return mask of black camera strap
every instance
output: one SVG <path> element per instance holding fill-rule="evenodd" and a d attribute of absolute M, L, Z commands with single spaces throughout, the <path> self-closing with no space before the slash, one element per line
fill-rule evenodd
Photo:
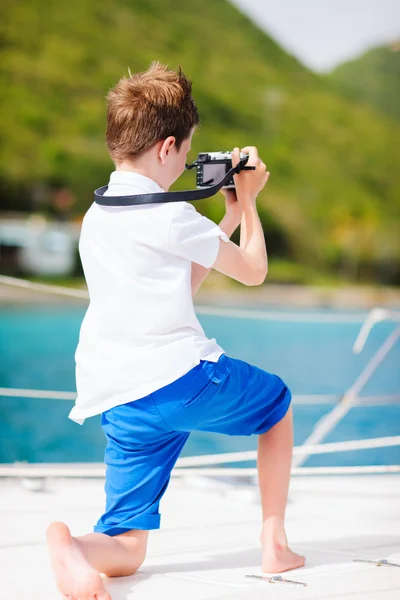
<path fill-rule="evenodd" d="M 225 185 L 229 182 L 233 175 L 238 173 L 243 170 L 255 170 L 255 166 L 245 166 L 248 158 L 240 160 L 236 167 L 232 167 L 218 183 L 205 189 L 169 192 L 123 196 L 103 196 L 109 186 L 104 186 L 95 190 L 94 195 L 94 199 L 97 204 L 104 206 L 129 206 L 147 204 L 152 204 L 170 202 L 180 202 L 191 201 L 209 198 L 214 195 Z"/>

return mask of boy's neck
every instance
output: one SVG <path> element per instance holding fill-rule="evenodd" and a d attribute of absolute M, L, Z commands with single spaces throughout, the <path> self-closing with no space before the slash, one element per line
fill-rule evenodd
<path fill-rule="evenodd" d="M 145 167 L 144 165 L 133 164 L 129 161 L 124 161 L 115 164 L 115 171 L 122 171 L 135 173 L 146 177 L 157 183 L 160 187 L 166 191 L 168 191 L 165 186 L 165 182 L 161 182 L 160 178 L 150 169 Z"/>

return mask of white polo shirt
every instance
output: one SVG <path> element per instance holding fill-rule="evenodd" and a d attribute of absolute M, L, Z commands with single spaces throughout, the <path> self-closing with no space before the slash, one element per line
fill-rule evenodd
<path fill-rule="evenodd" d="M 82 323 L 76 355 L 76 381 L 78 396 L 69 418 L 81 424 L 85 418 L 98 414 L 115 406 L 142 398 L 179 378 L 203 360 L 216 361 L 224 352 L 214 339 L 207 338 L 195 314 L 191 291 L 191 263 L 195 262 L 208 268 L 214 264 L 219 250 L 220 240 L 229 241 L 218 225 L 198 213 L 191 204 L 181 202 L 125 207 L 104 207 L 94 203 L 84 217 L 79 244 L 79 249 L 90 298 L 90 303 Z M 116 171 L 111 174 L 107 195 L 113 196 L 160 192 L 164 191 L 151 179 L 133 172 Z"/>

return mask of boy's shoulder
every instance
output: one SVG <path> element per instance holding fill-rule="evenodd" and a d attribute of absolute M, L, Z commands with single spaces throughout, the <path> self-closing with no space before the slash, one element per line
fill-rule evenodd
<path fill-rule="evenodd" d="M 184 202 L 163 202 L 152 204 L 148 204 L 129 206 L 106 206 L 100 205 L 95 202 L 90 206 L 83 218 L 94 218 L 107 215 L 113 216 L 120 215 L 122 219 L 133 220 L 137 220 L 138 216 L 152 218 L 156 217 L 173 219 L 176 216 L 191 219 L 202 216 L 191 203 Z"/>
<path fill-rule="evenodd" d="M 165 202 L 157 204 L 152 204 L 116 207 L 102 206 L 94 202 L 89 208 L 84 216 L 82 223 L 82 233 L 106 228 L 109 233 L 118 231 L 122 233 L 128 231 L 139 235 L 150 230 L 154 233 L 159 232 L 156 236 L 172 235 L 175 230 L 185 230 L 189 233 L 195 233 L 203 221 L 210 221 L 201 215 L 192 204 L 185 202 Z"/>

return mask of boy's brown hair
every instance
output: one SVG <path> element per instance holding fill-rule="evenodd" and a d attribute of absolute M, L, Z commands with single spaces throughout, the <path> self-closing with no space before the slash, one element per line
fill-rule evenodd
<path fill-rule="evenodd" d="M 128 78 L 123 77 L 107 95 L 108 105 L 106 142 L 111 157 L 114 162 L 137 157 L 152 147 L 159 141 L 171 136 L 175 137 L 178 152 L 183 141 L 189 137 L 191 131 L 199 122 L 199 116 L 191 94 L 191 83 L 182 72 L 181 68 L 176 72 L 154 60 L 147 71 L 132 75 Z"/>

